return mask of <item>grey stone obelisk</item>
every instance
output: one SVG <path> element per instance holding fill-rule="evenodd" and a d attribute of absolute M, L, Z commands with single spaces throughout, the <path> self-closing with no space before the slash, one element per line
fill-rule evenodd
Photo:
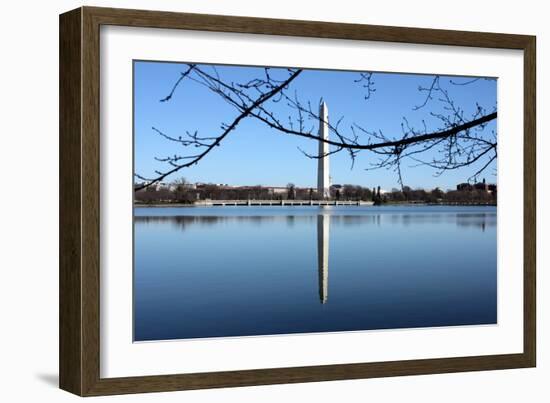
<path fill-rule="evenodd" d="M 328 297 L 328 273 L 329 255 L 330 221 L 330 216 L 327 214 L 319 214 L 317 217 L 317 243 L 318 265 L 318 279 L 319 297 L 322 304 L 326 304 Z"/>
<path fill-rule="evenodd" d="M 319 140 L 319 148 L 318 155 L 320 156 L 324 155 L 324 157 L 318 159 L 318 177 L 317 188 L 319 199 L 326 199 L 330 198 L 330 192 L 329 159 L 328 152 L 329 154 L 329 144 Z M 318 136 L 320 138 L 328 140 L 329 136 L 328 117 L 328 109 L 325 102 L 321 102 L 319 108 L 319 131 Z"/>

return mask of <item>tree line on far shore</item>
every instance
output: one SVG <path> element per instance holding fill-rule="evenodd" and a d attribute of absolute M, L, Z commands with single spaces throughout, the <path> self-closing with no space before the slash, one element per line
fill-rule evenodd
<path fill-rule="evenodd" d="M 135 191 L 135 202 L 143 204 L 171 203 L 186 204 L 191 204 L 201 200 L 318 200 L 316 188 L 300 188 L 291 183 L 284 187 L 247 186 L 235 187 L 213 184 L 191 185 L 182 179 L 170 185 L 151 187 Z M 342 201 L 373 201 L 375 205 L 406 203 L 450 204 L 497 204 L 497 193 L 496 188 L 491 190 L 479 189 L 473 186 L 454 190 L 444 191 L 438 188 L 430 190 L 420 189 L 413 189 L 405 185 L 402 190 L 394 189 L 388 192 L 381 191 L 380 187 L 372 188 L 356 185 L 347 184 L 343 185 L 335 185 L 330 187 L 331 200 Z"/>

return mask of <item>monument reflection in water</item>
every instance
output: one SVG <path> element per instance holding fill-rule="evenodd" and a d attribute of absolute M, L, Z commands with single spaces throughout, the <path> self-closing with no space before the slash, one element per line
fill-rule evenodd
<path fill-rule="evenodd" d="M 319 295 L 321 303 L 326 303 L 328 298 L 328 277 L 329 255 L 330 220 L 330 216 L 325 214 L 319 214 L 317 217 L 317 243 L 318 265 L 319 291 Z"/>
<path fill-rule="evenodd" d="M 134 337 L 136 341 L 383 329 L 463 325 L 496 324 L 497 317 L 496 207 L 425 206 L 407 207 L 304 207 L 135 208 L 134 292 Z"/>

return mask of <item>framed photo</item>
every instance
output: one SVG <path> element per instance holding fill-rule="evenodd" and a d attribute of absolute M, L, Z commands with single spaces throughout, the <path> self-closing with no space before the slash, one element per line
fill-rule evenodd
<path fill-rule="evenodd" d="M 60 388 L 83 396 L 535 367 L 535 36 L 82 7 L 60 15 Z"/>

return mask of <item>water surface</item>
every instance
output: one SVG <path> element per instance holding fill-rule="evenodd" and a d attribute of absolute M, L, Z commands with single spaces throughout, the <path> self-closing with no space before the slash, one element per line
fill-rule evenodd
<path fill-rule="evenodd" d="M 466 325 L 493 324 L 497 322 L 496 207 L 459 207 L 439 206 L 373 207 L 347 206 L 325 207 L 222 207 L 136 208 L 134 222 L 134 341 L 234 336 Z"/>

